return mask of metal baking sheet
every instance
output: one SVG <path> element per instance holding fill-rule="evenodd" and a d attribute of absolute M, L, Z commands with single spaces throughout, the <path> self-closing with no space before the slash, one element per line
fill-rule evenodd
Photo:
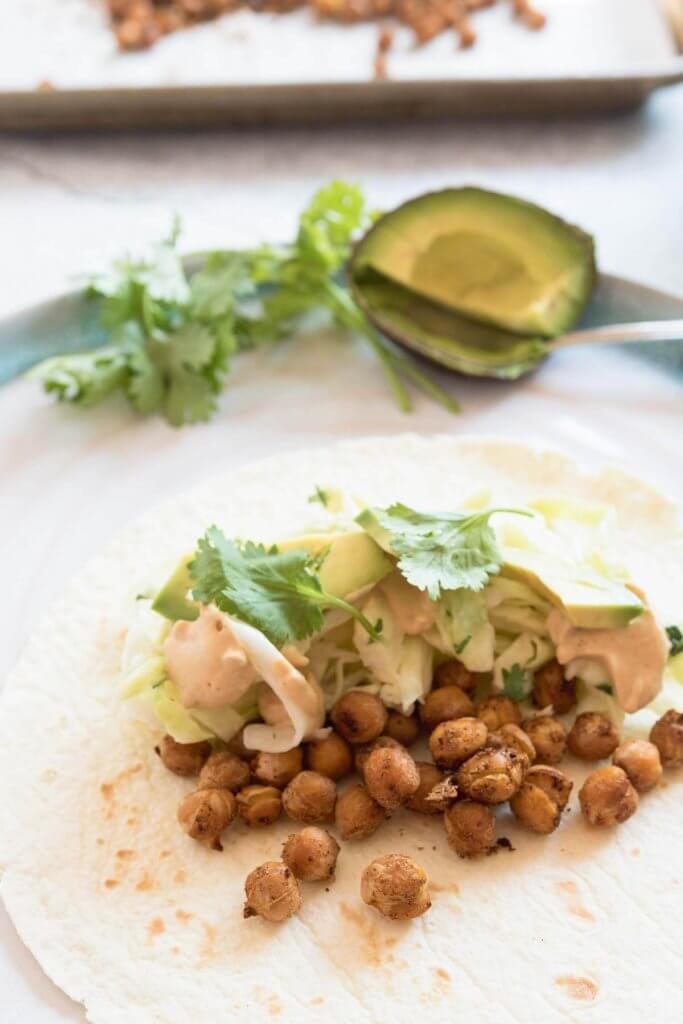
<path fill-rule="evenodd" d="M 450 33 L 417 50 L 408 31 L 399 29 L 389 63 L 390 80 L 382 82 L 372 80 L 378 25 L 343 26 L 316 22 L 307 10 L 278 16 L 242 11 L 165 38 L 151 50 L 133 54 L 119 53 L 107 24 L 103 0 L 24 0 L 5 15 L 0 45 L 0 129 L 134 128 L 208 124 L 330 120 L 359 117 L 415 117 L 449 113 L 459 115 L 551 114 L 625 109 L 641 103 L 654 89 L 683 80 L 683 0 L 536 0 L 549 19 L 541 32 L 532 32 L 512 19 L 509 3 L 501 3 L 474 16 L 478 40 L 471 50 L 459 51 Z"/>

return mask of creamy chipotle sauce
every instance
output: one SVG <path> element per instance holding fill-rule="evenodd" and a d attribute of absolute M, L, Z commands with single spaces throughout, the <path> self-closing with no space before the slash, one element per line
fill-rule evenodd
<path fill-rule="evenodd" d="M 548 618 L 548 628 L 556 650 L 557 660 L 564 665 L 577 659 L 592 659 L 602 665 L 613 686 L 615 696 L 620 706 L 627 712 L 635 712 L 652 701 L 661 688 L 663 675 L 669 655 L 669 643 L 665 633 L 658 624 L 652 611 L 647 607 L 642 614 L 625 627 L 613 629 L 584 629 L 575 627 L 560 609 L 553 610 Z M 645 600 L 644 596 L 632 586 L 633 591 Z"/>
<path fill-rule="evenodd" d="M 407 635 L 420 635 L 429 630 L 436 622 L 437 605 L 431 601 L 426 592 L 413 587 L 400 573 L 396 572 L 380 584 L 380 589 L 387 601 L 400 629 Z"/>
<path fill-rule="evenodd" d="M 255 681 L 257 676 L 245 652 L 221 613 L 216 608 L 202 607 L 199 617 L 193 621 L 178 621 L 173 625 L 164 644 L 164 653 L 168 675 L 179 691 L 181 703 L 186 707 L 212 708 L 236 702 Z"/>

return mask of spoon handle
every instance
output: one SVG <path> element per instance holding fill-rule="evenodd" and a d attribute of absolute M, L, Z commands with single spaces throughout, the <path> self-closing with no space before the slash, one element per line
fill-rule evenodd
<path fill-rule="evenodd" d="M 551 342 L 551 348 L 556 348 L 584 344 L 683 341 L 683 319 L 617 324 L 575 331 L 561 336 Z"/>

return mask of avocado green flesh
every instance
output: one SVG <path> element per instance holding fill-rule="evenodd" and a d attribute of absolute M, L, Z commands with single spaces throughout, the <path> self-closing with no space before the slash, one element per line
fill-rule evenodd
<path fill-rule="evenodd" d="M 279 551 L 302 549 L 314 556 L 329 548 L 318 574 L 319 581 L 324 590 L 335 597 L 344 598 L 378 582 L 392 571 L 394 565 L 366 532 L 340 532 L 310 534 L 288 539 L 277 544 Z"/>
<path fill-rule="evenodd" d="M 638 597 L 625 586 L 601 576 L 588 567 L 581 567 L 525 549 L 507 548 L 503 552 L 504 560 L 500 572 L 501 576 L 526 583 L 556 606 L 561 607 L 574 626 L 587 629 L 608 629 L 625 627 L 645 610 Z M 378 522 L 371 508 L 363 510 L 355 520 L 382 549 L 391 554 L 391 535 Z"/>
<path fill-rule="evenodd" d="M 509 548 L 504 550 L 504 563 L 501 569 L 502 576 L 526 583 L 557 606 L 561 606 L 571 623 L 577 627 L 587 629 L 615 629 L 624 627 L 644 612 L 644 605 L 636 595 L 625 586 L 601 576 L 588 567 L 561 562 L 537 552 Z"/>
<path fill-rule="evenodd" d="M 453 311 L 516 333 L 552 337 L 567 329 L 578 318 L 590 295 L 596 277 L 591 237 L 537 206 L 509 196 L 474 188 L 461 188 L 420 196 L 381 218 L 358 245 L 351 268 L 356 281 L 370 267 L 402 286 Z"/>
<path fill-rule="evenodd" d="M 173 573 L 159 591 L 152 605 L 152 609 L 171 621 L 184 620 L 194 621 L 199 615 L 199 605 L 188 596 L 193 584 L 188 566 L 193 556 L 187 555 L 178 565 Z"/>
<path fill-rule="evenodd" d="M 385 552 L 390 555 L 394 555 L 391 545 L 391 536 L 390 532 L 380 525 L 372 508 L 365 508 L 356 517 L 355 521 L 375 543 Z"/>
<path fill-rule="evenodd" d="M 372 322 L 387 336 L 437 363 L 467 375 L 515 379 L 532 370 L 548 355 L 548 344 L 539 337 L 526 338 L 467 318 L 434 303 L 370 270 L 364 278 L 354 283 L 354 293 L 358 303 Z"/>

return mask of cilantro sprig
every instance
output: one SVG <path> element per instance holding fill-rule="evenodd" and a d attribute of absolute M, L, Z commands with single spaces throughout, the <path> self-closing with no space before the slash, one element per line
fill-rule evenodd
<path fill-rule="evenodd" d="M 313 558 L 305 551 L 298 549 L 282 552 L 275 547 L 268 548 L 248 542 L 240 544 L 225 537 L 221 530 L 213 525 L 199 541 L 197 553 L 188 566 L 194 583 L 192 592 L 195 599 L 206 604 L 211 603 L 260 630 L 279 648 L 287 643 L 308 638 L 323 627 L 323 610 L 333 607 L 345 610 L 364 627 L 373 640 L 379 640 L 382 624 L 373 624 L 354 606 L 324 590 L 317 575 L 321 562 L 321 556 Z"/>
<path fill-rule="evenodd" d="M 146 260 L 125 259 L 115 262 L 110 273 L 91 279 L 87 295 L 100 303 L 99 319 L 107 334 L 107 346 L 90 352 L 56 356 L 32 371 L 58 400 L 91 408 L 116 391 L 122 391 L 138 414 L 160 413 L 174 426 L 208 420 L 216 410 L 217 398 L 225 386 L 232 356 L 253 347 L 283 340 L 299 327 L 303 316 L 322 309 L 338 328 L 364 336 L 377 356 L 399 405 L 407 412 L 411 407 L 409 383 L 455 413 L 458 405 L 409 359 L 372 327 L 341 280 L 355 240 L 373 220 L 359 187 L 335 180 L 317 192 L 301 214 L 295 239 L 288 246 L 265 245 L 246 251 L 215 251 L 193 261 L 194 269 L 189 272 L 178 250 L 179 224 Z"/>
<path fill-rule="evenodd" d="M 317 503 L 321 505 L 325 508 L 327 508 L 330 502 L 330 495 L 328 491 L 317 484 L 313 493 L 308 498 L 308 503 L 313 504 Z"/>
<path fill-rule="evenodd" d="M 523 669 L 520 665 L 516 663 L 509 669 L 503 669 L 503 695 L 518 703 L 526 699 L 529 695 L 533 687 L 533 681 L 531 673 Z"/>
<path fill-rule="evenodd" d="M 361 514 L 358 520 L 362 526 L 368 513 L 387 535 L 391 552 L 397 556 L 399 569 L 408 582 L 427 593 L 432 600 L 439 600 L 443 591 L 464 588 L 479 592 L 488 582 L 490 577 L 500 572 L 502 557 L 490 519 L 494 514 L 504 512 L 530 516 L 529 512 L 519 509 L 493 508 L 473 513 L 430 514 L 417 511 L 401 503 L 396 503 L 386 509 L 374 508 Z"/>

